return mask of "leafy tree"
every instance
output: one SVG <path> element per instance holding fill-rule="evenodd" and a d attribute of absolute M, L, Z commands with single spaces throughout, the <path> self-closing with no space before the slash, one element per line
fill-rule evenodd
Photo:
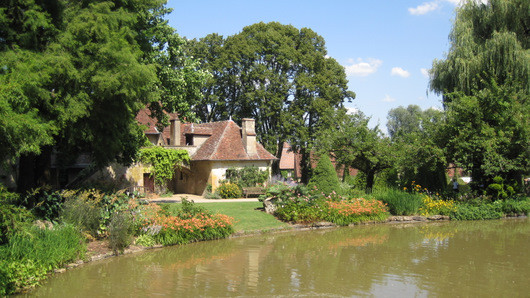
<path fill-rule="evenodd" d="M 334 59 L 327 57 L 324 39 L 309 28 L 296 29 L 292 26 L 272 22 L 254 24 L 243 29 L 241 33 L 226 38 L 216 35 L 210 35 L 198 41 L 193 42 L 189 50 L 213 75 L 204 91 L 208 100 L 197 106 L 202 121 L 221 120 L 231 117 L 236 120 L 246 117 L 256 118 L 256 131 L 262 144 L 277 156 L 281 154 L 284 141 L 289 141 L 295 149 L 302 153 L 303 183 L 309 180 L 309 150 L 319 128 L 330 124 L 331 120 L 327 115 L 338 109 L 343 108 L 343 102 L 354 98 L 354 93 L 347 90 L 347 82 L 344 69 Z M 274 169 L 275 173 L 279 171 L 277 164 Z"/>
<path fill-rule="evenodd" d="M 189 117 L 193 99 L 199 94 L 200 86 L 207 74 L 196 70 L 198 66 L 181 51 L 184 42 L 162 18 L 169 11 L 164 8 L 164 0 L 102 1 L 31 1 L 13 0 L 0 6 L 0 76 L 0 151 L 7 160 L 19 159 L 19 192 L 48 181 L 52 145 L 57 154 L 59 165 L 66 165 L 82 153 L 90 153 L 96 168 L 115 160 L 125 163 L 130 162 L 142 144 L 144 136 L 135 119 L 137 112 L 147 104 L 161 120 L 165 120 L 163 109 Z"/>
<path fill-rule="evenodd" d="M 446 133 L 448 158 L 472 173 L 474 185 L 486 185 L 495 175 L 510 179 L 520 178 L 521 174 L 529 171 L 528 161 L 530 156 L 529 147 L 529 133 L 530 129 L 528 103 L 530 87 L 529 31 L 530 25 L 530 9 L 526 0 L 491 0 L 485 4 L 475 1 L 467 1 L 457 12 L 450 37 L 451 47 L 445 60 L 434 60 L 431 72 L 430 88 L 434 91 L 443 94 L 447 113 Z"/>
<path fill-rule="evenodd" d="M 446 186 L 446 178 L 445 174 L 446 164 L 445 154 L 442 148 L 442 137 L 440 127 L 443 123 L 444 113 L 441 111 L 430 109 L 422 111 L 420 107 L 415 105 L 410 105 L 406 108 L 400 107 L 390 110 L 388 116 L 387 128 L 393 144 L 396 160 L 393 166 L 399 171 L 402 185 L 409 185 L 414 181 L 418 184 L 431 190 L 442 191 Z"/>
<path fill-rule="evenodd" d="M 363 113 L 358 113 L 353 115 L 339 114 L 334 118 L 338 120 L 335 126 L 326 130 L 322 130 L 318 141 L 318 146 L 322 152 L 331 151 L 336 158 L 337 163 L 346 166 L 345 170 L 351 167 L 357 169 L 366 175 L 366 192 L 371 192 L 374 183 L 375 175 L 385 169 L 390 168 L 395 157 L 391 145 L 390 139 L 384 136 L 378 127 L 370 128 L 368 126 L 369 119 Z"/>
<path fill-rule="evenodd" d="M 315 169 L 314 168 L 313 174 L 309 182 L 309 187 L 316 186 L 318 190 L 323 192 L 325 194 L 329 194 L 333 192 L 333 191 L 337 192 L 340 188 L 340 186 L 337 174 L 329 157 L 327 154 L 322 154 Z"/>
<path fill-rule="evenodd" d="M 530 59 L 528 59 L 528 51 L 530 44 L 530 11 L 527 0 L 492 0 L 484 4 L 478 1 L 466 1 L 456 12 L 456 16 L 449 38 L 451 46 L 446 58 L 442 60 L 434 60 L 431 74 L 430 89 L 439 94 L 443 94 L 445 101 L 451 100 L 447 95 L 458 90 L 465 95 L 472 95 L 476 91 L 487 87 L 492 78 L 499 85 L 510 84 L 528 93 L 530 89 Z"/>

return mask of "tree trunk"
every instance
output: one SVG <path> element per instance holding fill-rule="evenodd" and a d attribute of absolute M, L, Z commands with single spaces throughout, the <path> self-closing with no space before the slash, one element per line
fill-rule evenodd
<path fill-rule="evenodd" d="M 365 192 L 368 194 L 372 192 L 372 190 L 375 178 L 375 171 L 371 170 L 366 173 L 366 188 Z"/>
<path fill-rule="evenodd" d="M 283 150 L 283 141 L 280 141 L 277 147 L 277 150 L 275 155 L 278 159 L 273 161 L 272 164 L 272 175 L 279 175 L 281 174 L 280 167 L 280 161 Z"/>
<path fill-rule="evenodd" d="M 310 152 L 309 152 L 304 148 L 300 149 L 301 159 L 300 165 L 301 167 L 301 182 L 306 185 L 309 181 L 311 177 L 312 167 L 311 168 Z"/>

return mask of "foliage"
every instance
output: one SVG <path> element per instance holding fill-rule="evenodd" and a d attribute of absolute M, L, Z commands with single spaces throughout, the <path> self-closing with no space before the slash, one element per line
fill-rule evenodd
<path fill-rule="evenodd" d="M 528 32 L 530 13 L 527 0 L 492 0 L 485 3 L 469 0 L 457 10 L 450 38 L 451 47 L 444 60 L 434 60 L 431 72 L 430 89 L 443 95 L 447 118 L 444 130 L 448 160 L 456 163 L 472 174 L 474 189 L 490 184 L 493 177 L 500 176 L 506 179 L 520 179 L 521 174 L 530 172 L 530 153 L 527 149 L 530 142 L 530 121 L 528 117 L 530 110 L 529 96 L 530 84 L 530 60 L 527 55 L 530 44 Z"/>
<path fill-rule="evenodd" d="M 76 228 L 70 225 L 55 225 L 53 229 L 40 229 L 36 227 L 32 227 L 21 232 L 12 237 L 7 244 L 0 248 L 0 257 L 3 261 L 0 265 L 0 294 L 10 294 L 27 287 L 37 285 L 39 281 L 46 277 L 46 273 L 67 263 L 76 260 L 84 255 L 86 248 L 82 237 Z"/>
<path fill-rule="evenodd" d="M 232 183 L 224 183 L 220 185 L 216 191 L 220 196 L 220 197 L 224 199 L 233 198 L 240 198 L 242 195 L 242 191 L 240 187 L 236 184 Z"/>
<path fill-rule="evenodd" d="M 455 202 L 451 200 L 445 200 L 434 198 L 428 195 L 423 195 L 422 198 L 423 207 L 419 208 L 419 212 L 422 216 L 433 215 L 449 215 L 457 210 L 457 207 Z"/>
<path fill-rule="evenodd" d="M 339 191 L 339 181 L 335 170 L 328 155 L 326 154 L 322 154 L 317 165 L 313 172 L 313 173 L 308 185 L 310 187 L 315 186 L 325 194 L 330 194 L 330 193 Z"/>
<path fill-rule="evenodd" d="M 530 197 L 525 199 L 521 199 L 519 200 L 515 199 L 499 200 L 494 202 L 493 204 L 497 209 L 499 211 L 508 216 L 517 215 L 528 215 L 530 212 Z"/>
<path fill-rule="evenodd" d="M 444 189 L 446 182 L 445 173 L 446 161 L 445 154 L 442 148 L 445 141 L 442 136 L 440 127 L 444 119 L 444 112 L 433 109 L 429 109 L 422 111 L 420 107 L 416 105 L 410 105 L 405 108 L 400 106 L 389 111 L 388 116 L 387 128 L 389 132 L 396 158 L 394 167 L 399 174 L 401 187 L 408 185 L 413 181 L 415 181 L 431 190 L 440 191 Z"/>
<path fill-rule="evenodd" d="M 63 208 L 60 214 L 60 218 L 63 222 L 71 224 L 79 228 L 83 231 L 87 231 L 94 237 L 98 237 L 102 219 L 102 207 L 97 206 L 96 202 L 92 200 L 87 200 L 82 197 L 68 198 L 63 204 Z"/>
<path fill-rule="evenodd" d="M 361 198 L 337 201 L 326 201 L 326 207 L 327 214 L 325 215 L 325 219 L 338 225 L 344 226 L 355 223 L 371 221 L 383 221 L 388 217 L 386 204 L 378 200 L 368 200 Z"/>
<path fill-rule="evenodd" d="M 138 236 L 135 241 L 135 244 L 138 245 L 146 247 L 151 247 L 155 245 L 156 243 L 155 238 L 154 240 L 153 236 L 147 234 L 143 234 L 139 236 Z"/>
<path fill-rule="evenodd" d="M 55 148 L 58 165 L 64 166 L 73 161 L 81 151 L 90 154 L 97 168 L 115 160 L 126 163 L 130 162 L 146 138 L 134 118 L 139 110 L 147 105 L 162 124 L 165 120 L 163 111 L 174 112 L 191 119 L 193 115 L 191 107 L 201 95 L 200 88 L 208 76 L 207 72 L 198 69 L 199 65 L 181 49 L 187 41 L 177 35 L 163 18 L 169 11 L 162 0 L 102 1 L 75 1 L 69 0 L 33 1 L 13 0 L 0 4 L 0 129 L 0 156 L 6 157 L 2 162 L 20 158 L 21 164 L 28 164 L 27 171 L 20 173 L 19 186 L 20 190 L 28 190 L 36 186 L 36 181 L 46 181 L 45 165 L 51 154 L 51 146 Z"/>
<path fill-rule="evenodd" d="M 261 22 L 245 27 L 240 33 L 224 38 L 216 34 L 211 34 L 199 40 L 191 41 L 188 48 L 190 54 L 201 62 L 202 66 L 214 75 L 203 90 L 204 100 L 196 106 L 200 118 L 204 122 L 229 119 L 231 117 L 237 121 L 248 116 L 256 119 L 256 132 L 261 144 L 277 156 L 281 154 L 284 141 L 290 141 L 293 148 L 302 154 L 302 181 L 307 184 L 310 165 L 308 148 L 314 142 L 318 129 L 332 123 L 329 113 L 334 110 L 343 108 L 343 102 L 354 98 L 355 94 L 348 90 L 346 77 L 344 69 L 335 59 L 327 57 L 324 39 L 309 28 L 298 29 L 290 25 L 285 25 L 275 22 L 265 23 Z"/>
<path fill-rule="evenodd" d="M 50 220 L 55 220 L 59 215 L 63 207 L 65 199 L 60 191 L 55 191 L 51 192 L 42 188 L 38 188 L 33 190 L 29 193 L 22 197 L 20 204 L 25 207 L 29 210 L 38 218 Z"/>
<path fill-rule="evenodd" d="M 394 189 L 388 189 L 384 190 L 379 190 L 373 194 L 376 199 L 386 203 L 391 214 L 396 215 L 410 215 L 417 214 L 419 209 L 422 205 L 422 195 L 415 193 L 410 193 Z"/>
<path fill-rule="evenodd" d="M 253 165 L 252 167 L 234 168 L 230 168 L 226 170 L 225 178 L 232 183 L 234 183 L 242 187 L 254 187 L 258 185 L 262 185 L 269 179 L 269 174 L 268 170 L 263 170 L 263 171 Z"/>
<path fill-rule="evenodd" d="M 124 249 L 130 245 L 132 241 L 133 227 L 132 218 L 130 213 L 124 212 L 116 212 L 112 214 L 108 229 L 109 234 L 108 235 L 109 246 L 114 252 L 116 254 L 119 252 L 123 252 Z"/>
<path fill-rule="evenodd" d="M 172 179 L 176 168 L 181 166 L 185 163 L 189 163 L 190 159 L 188 152 L 185 150 L 164 148 L 159 146 L 151 146 L 153 147 L 142 148 L 139 152 L 139 160 L 144 163 L 152 165 L 153 170 L 151 174 L 155 178 L 155 182 L 160 186 L 162 186 Z"/>
<path fill-rule="evenodd" d="M 492 196 L 493 199 L 505 199 L 515 194 L 515 192 L 512 186 L 506 185 L 504 183 L 504 179 L 501 177 L 497 176 L 493 178 L 493 183 L 488 185 L 486 191 L 488 195 Z"/>
<path fill-rule="evenodd" d="M 475 206 L 471 204 L 464 203 L 456 204 L 456 210 L 449 213 L 449 215 L 452 220 L 478 220 L 497 219 L 501 218 L 503 214 L 495 208 L 495 206 L 491 204 L 482 204 L 479 206 Z"/>
<path fill-rule="evenodd" d="M 393 156 L 393 151 L 390 145 L 390 140 L 382 134 L 381 130 L 377 126 L 373 128 L 368 127 L 369 118 L 359 112 L 353 115 L 348 115 L 340 111 L 335 116 L 335 124 L 327 129 L 321 130 L 318 140 L 318 146 L 321 152 L 327 152 L 331 151 L 335 157 L 338 164 L 357 169 L 366 175 L 366 191 L 368 194 L 372 190 L 376 174 L 383 170 L 391 167 Z"/>

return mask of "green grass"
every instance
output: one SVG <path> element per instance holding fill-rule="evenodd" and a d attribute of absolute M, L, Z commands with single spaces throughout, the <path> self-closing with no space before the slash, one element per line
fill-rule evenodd
<path fill-rule="evenodd" d="M 260 230 L 263 231 L 274 229 L 290 227 L 289 225 L 278 220 L 273 216 L 262 211 L 255 209 L 263 206 L 262 202 L 216 202 L 212 203 L 198 203 L 197 206 L 202 207 L 214 213 L 218 213 L 227 215 L 235 219 L 234 228 L 236 232 L 251 232 Z M 170 204 L 169 211 L 173 212 L 176 208 L 180 208 L 180 204 Z"/>

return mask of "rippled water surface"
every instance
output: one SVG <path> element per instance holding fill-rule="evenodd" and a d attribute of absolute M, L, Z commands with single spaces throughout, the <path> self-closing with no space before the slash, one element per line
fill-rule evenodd
<path fill-rule="evenodd" d="M 333 229 L 280 233 L 200 243 L 154 250 L 91 263 L 56 276 L 28 295 L 47 297 L 144 297 L 167 296 L 175 297 L 220 296 L 313 296 L 437 297 L 530 297 L 530 219 L 509 219 L 493 221 L 361 226 Z"/>

